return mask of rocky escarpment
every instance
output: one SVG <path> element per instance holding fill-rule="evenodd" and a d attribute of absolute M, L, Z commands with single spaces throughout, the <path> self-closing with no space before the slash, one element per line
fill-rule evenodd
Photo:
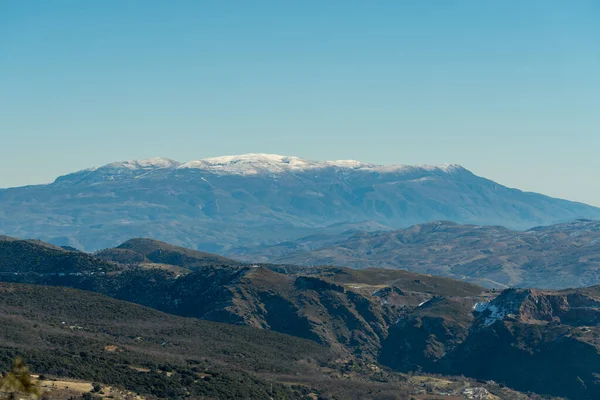
<path fill-rule="evenodd" d="M 462 299 L 450 299 L 442 297 L 434 297 L 429 300 L 410 310 L 390 329 L 388 337 L 384 342 L 380 358 L 381 362 L 398 370 L 404 371 L 425 370 L 432 372 L 443 372 L 448 368 L 447 359 L 469 335 L 469 327 L 473 320 L 470 304 Z"/>
<path fill-rule="evenodd" d="M 469 307 L 464 300 L 450 299 L 433 299 L 410 312 L 399 320 L 393 328 L 384 344 L 380 361 L 399 370 L 422 370 L 434 372 L 462 374 L 480 379 L 502 382 L 511 387 L 575 399 L 600 399 L 600 326 L 600 290 L 596 287 L 578 290 L 550 291 L 508 289 L 488 301 L 480 301 Z"/>
<path fill-rule="evenodd" d="M 582 291 L 573 290 L 553 292 L 528 289 L 509 289 L 504 291 L 492 301 L 476 304 L 474 310 L 478 317 L 477 323 L 480 325 L 489 326 L 500 320 L 509 319 L 527 323 L 546 323 L 553 322 L 565 325 L 576 326 L 596 326 L 600 321 L 600 301 L 589 292 L 595 289 L 586 289 L 590 295 Z"/>

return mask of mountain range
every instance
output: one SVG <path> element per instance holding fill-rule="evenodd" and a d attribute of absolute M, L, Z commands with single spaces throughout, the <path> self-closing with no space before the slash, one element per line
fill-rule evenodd
<path fill-rule="evenodd" d="M 421 223 L 439 220 L 481 225 L 503 225 L 518 229 L 569 221 L 578 218 L 600 219 L 600 208 L 509 188 L 478 176 L 458 165 L 425 166 L 377 165 L 353 161 L 309 161 L 294 157 L 263 154 L 248 155 L 220 157 L 184 163 L 162 158 L 112 163 L 59 177 L 52 184 L 0 189 L 0 233 L 21 238 L 34 238 L 87 251 L 113 247 L 132 237 L 150 237 L 185 247 L 224 254 L 231 251 L 293 240 L 313 234 L 340 234 L 349 230 L 372 231 L 398 229 Z"/>
<path fill-rule="evenodd" d="M 103 383 L 113 398 L 286 399 L 519 399 L 563 398 L 590 400 L 600 397 L 600 288 L 600 221 L 600 208 L 503 187 L 456 165 L 427 166 L 375 165 L 352 161 L 315 161 L 265 154 L 248 154 L 181 163 L 163 158 L 119 162 L 62 176 L 50 184 L 0 190 L 0 234 L 0 265 L 0 368 L 5 368 L 17 354 L 25 357 L 36 372 L 64 378 Z"/>
<path fill-rule="evenodd" d="M 417 225 L 398 231 L 362 232 L 350 231 L 336 235 L 319 234 L 275 245 L 242 250 L 230 256 L 249 261 L 259 262 L 286 263 L 300 265 L 333 265 L 357 268 L 390 268 L 449 277 L 479 284 L 490 288 L 521 287 L 548 288 L 560 289 L 600 284 L 600 221 L 576 220 L 568 223 L 538 227 L 524 231 L 517 231 L 498 226 L 463 225 L 445 221 L 440 221 Z"/>
<path fill-rule="evenodd" d="M 390 269 L 353 269 L 337 267 L 305 267 L 282 264 L 247 264 L 149 239 L 133 239 L 128 241 L 115 248 L 89 254 L 33 240 L 24 241 L 5 237 L 0 240 L 0 281 L 0 317 L 5 319 L 0 330 L 9 356 L 15 347 L 32 359 L 37 370 L 87 379 L 101 379 L 168 398 L 186 397 L 186 392 L 211 394 L 207 398 L 219 398 L 230 390 L 230 398 L 265 398 L 264 391 L 278 390 L 278 398 L 319 398 L 438 399 L 539 399 L 543 396 L 519 394 L 515 390 L 543 395 L 586 400 L 600 397 L 600 293 L 598 286 L 560 291 L 527 289 L 487 290 L 476 285 L 447 278 Z M 17 270 L 11 257 L 17 252 L 22 253 Z M 52 271 L 65 261 L 70 260 L 69 267 Z M 108 365 L 119 365 L 119 374 L 114 374 Z M 73 289 L 46 288 L 59 285 Z M 226 321 L 230 327 L 213 324 Z"/>

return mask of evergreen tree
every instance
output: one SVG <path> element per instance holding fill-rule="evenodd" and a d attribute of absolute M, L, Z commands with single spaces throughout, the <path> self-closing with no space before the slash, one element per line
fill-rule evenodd
<path fill-rule="evenodd" d="M 17 357 L 14 361 L 12 369 L 0 379 L 0 397 L 3 394 L 9 396 L 1 398 L 6 400 L 27 399 L 36 400 L 41 398 L 41 393 L 38 387 L 33 382 L 30 375 L 29 369 L 21 358 Z"/>

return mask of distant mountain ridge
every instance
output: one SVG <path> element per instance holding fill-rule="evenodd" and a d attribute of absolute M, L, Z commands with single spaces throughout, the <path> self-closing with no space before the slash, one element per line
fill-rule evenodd
<path fill-rule="evenodd" d="M 112 247 L 132 237 L 149 237 L 189 248 L 224 254 L 233 249 L 273 244 L 314 234 L 339 234 L 350 229 L 361 230 L 397 229 L 434 220 L 447 220 L 463 223 L 485 225 L 506 225 L 513 228 L 523 229 L 581 218 L 600 219 L 600 209 L 587 205 L 508 188 L 474 174 L 461 166 L 451 164 L 435 166 L 378 165 L 349 160 L 341 161 L 310 161 L 295 157 L 264 154 L 248 154 L 213 158 L 182 163 L 164 158 L 117 162 L 61 176 L 51 184 L 0 190 L 0 233 L 23 238 L 35 238 L 88 251 Z"/>
<path fill-rule="evenodd" d="M 103 166 L 90 168 L 59 177 L 57 181 L 68 179 L 73 176 L 85 176 L 99 171 L 119 174 L 125 171 L 137 171 L 141 170 L 150 171 L 162 169 L 173 170 L 197 169 L 225 175 L 229 174 L 240 175 L 275 174 L 289 172 L 296 172 L 317 171 L 330 168 L 348 169 L 378 172 L 389 172 L 408 171 L 421 169 L 425 170 L 450 172 L 464 170 L 461 166 L 452 164 L 412 166 L 399 164 L 395 165 L 380 165 L 351 160 L 313 161 L 302 159 L 298 157 L 259 153 L 261 154 L 246 154 L 234 156 L 213 157 L 184 163 L 166 158 L 158 157 L 141 160 L 132 160 L 109 163 Z"/>
<path fill-rule="evenodd" d="M 335 265 L 356 268 L 374 267 L 400 269 L 449 277 L 479 284 L 484 286 L 499 288 L 512 286 L 560 289 L 600 284 L 600 221 L 577 220 L 569 223 L 538 227 L 525 231 L 516 231 L 499 226 L 462 225 L 446 221 L 440 221 L 416 225 L 399 231 L 346 233 L 339 235 L 311 236 L 294 241 L 250 250 L 244 249 L 237 254 L 237 258 L 258 262 L 289 263 L 299 265 Z"/>

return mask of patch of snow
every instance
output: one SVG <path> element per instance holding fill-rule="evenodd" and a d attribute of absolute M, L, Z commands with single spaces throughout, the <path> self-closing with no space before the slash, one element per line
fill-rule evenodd
<path fill-rule="evenodd" d="M 429 302 L 431 299 L 427 299 L 426 301 L 420 303 L 417 307 L 420 307 Z"/>
<path fill-rule="evenodd" d="M 369 165 L 362 162 L 354 160 L 337 160 L 333 161 L 325 161 L 322 163 L 335 167 L 350 168 L 354 168 L 354 169 L 363 167 L 367 165 Z"/>
<path fill-rule="evenodd" d="M 249 154 L 209 158 L 185 163 L 177 167 L 181 169 L 195 169 L 206 170 L 214 173 L 246 175 L 255 175 L 263 173 L 277 174 L 285 172 L 300 172 L 332 168 L 357 170 L 383 173 L 408 172 L 423 170 L 435 172 L 451 173 L 461 170 L 460 166 L 452 164 L 445 164 L 438 166 L 380 165 L 365 163 L 354 160 L 316 161 L 307 160 L 297 157 L 261 153 L 259 154 Z"/>
<path fill-rule="evenodd" d="M 104 170 L 117 174 L 128 171 L 142 170 L 173 169 L 187 170 L 196 169 L 222 175 L 253 175 L 268 174 L 275 175 L 285 173 L 303 172 L 333 169 L 352 171 L 361 171 L 377 173 L 407 173 L 423 171 L 450 174 L 463 169 L 459 165 L 447 164 L 436 166 L 430 165 L 412 166 L 399 164 L 395 165 L 377 165 L 354 160 L 313 161 L 291 156 L 285 156 L 273 154 L 259 153 L 255 154 L 249 154 L 215 157 L 181 163 L 167 158 L 157 157 L 148 159 L 120 161 L 79 171 L 78 173 L 91 173 L 98 170 Z M 420 178 L 425 180 L 430 178 Z"/>
<path fill-rule="evenodd" d="M 208 180 L 203 177 L 200 178 L 200 179 L 205 182 L 210 186 L 214 188 L 214 187 Z"/>
<path fill-rule="evenodd" d="M 144 177 L 153 172 L 153 170 L 149 170 L 149 171 L 137 176 L 136 175 L 134 179 L 139 179 Z"/>
<path fill-rule="evenodd" d="M 474 311 L 478 313 L 482 313 L 488 311 L 491 313 L 485 318 L 484 323 L 485 326 L 490 326 L 498 320 L 502 320 L 506 315 L 511 313 L 506 310 L 502 309 L 495 305 L 490 302 L 484 302 L 480 303 L 476 303 L 474 307 L 473 306 Z"/>
<path fill-rule="evenodd" d="M 431 181 L 435 179 L 434 177 L 426 176 L 428 177 L 424 177 L 416 179 L 411 180 L 408 182 L 420 182 Z"/>
<path fill-rule="evenodd" d="M 111 163 L 106 165 L 101 168 L 114 169 L 127 169 L 129 170 L 146 169 L 174 168 L 180 165 L 180 163 L 176 161 L 165 158 L 157 157 L 153 158 L 139 160 L 130 160 Z"/>
<path fill-rule="evenodd" d="M 181 165 L 181 163 L 170 159 L 160 157 L 148 158 L 150 159 L 120 161 L 111 163 L 101 166 L 96 166 L 78 171 L 76 174 L 87 173 L 91 173 L 100 170 L 105 170 L 118 173 L 119 171 L 136 170 L 151 170 L 169 168 L 173 169 Z"/>

